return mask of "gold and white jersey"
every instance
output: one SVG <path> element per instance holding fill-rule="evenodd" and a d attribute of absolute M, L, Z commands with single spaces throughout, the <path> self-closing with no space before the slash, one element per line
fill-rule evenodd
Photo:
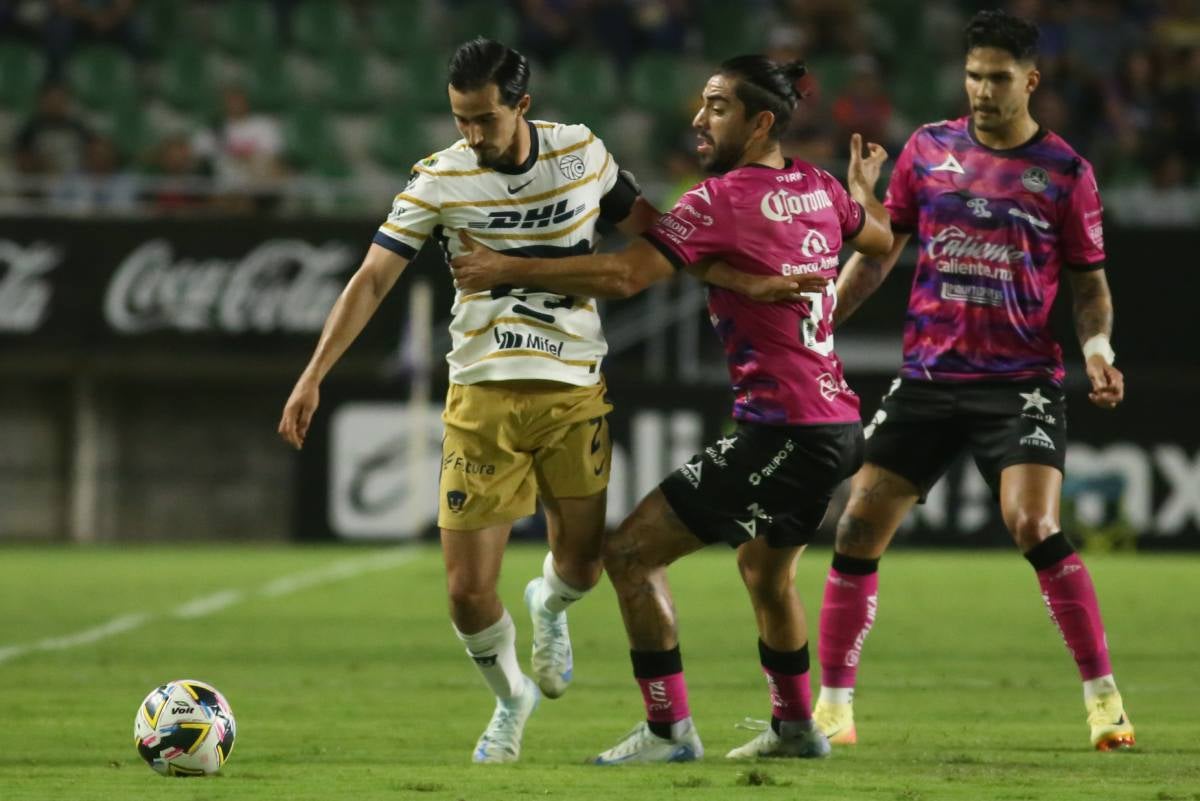
<path fill-rule="evenodd" d="M 525 163 L 509 168 L 481 167 L 464 139 L 416 164 L 408 185 L 395 198 L 391 212 L 373 241 L 410 259 L 431 236 L 451 259 L 463 250 L 458 234 L 461 229 L 489 248 L 521 257 L 561 257 L 591 253 L 596 243 L 595 227 L 602 199 L 617 182 L 618 166 L 599 139 L 586 126 L 530 121 L 531 151 Z M 607 349 L 594 299 L 547 293 L 536 288 L 498 287 L 489 292 L 456 295 L 450 328 L 453 346 L 447 357 L 450 381 L 457 384 L 524 379 L 552 380 L 579 386 L 593 385 L 600 380 L 600 363 Z"/>

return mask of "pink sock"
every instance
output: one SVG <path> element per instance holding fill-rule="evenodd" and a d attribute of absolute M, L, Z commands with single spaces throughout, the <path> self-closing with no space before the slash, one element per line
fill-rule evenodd
<path fill-rule="evenodd" d="M 770 693 L 773 716 L 781 721 L 806 721 L 811 719 L 812 695 L 810 684 L 810 675 L 808 671 L 798 674 L 790 674 L 778 673 L 763 666 Z"/>
<path fill-rule="evenodd" d="M 818 656 L 822 671 L 821 686 L 836 688 L 853 688 L 862 647 L 875 619 L 878 593 L 878 573 L 855 574 L 842 572 L 832 566 L 828 574 L 820 616 Z"/>
<path fill-rule="evenodd" d="M 1111 674 L 1112 670 L 1099 606 L 1089 573 L 1077 554 L 1072 553 L 1056 563 L 1038 570 L 1037 575 L 1043 600 L 1052 619 L 1058 627 L 1084 681 Z"/>
<path fill-rule="evenodd" d="M 654 723 L 672 723 L 690 717 L 686 685 L 683 672 L 651 678 L 637 677 L 637 681 L 641 689 L 647 714 L 647 720 Z"/>

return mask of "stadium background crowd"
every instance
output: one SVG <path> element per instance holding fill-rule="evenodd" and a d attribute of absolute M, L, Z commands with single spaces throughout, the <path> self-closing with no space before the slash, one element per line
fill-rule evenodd
<path fill-rule="evenodd" d="M 885 144 L 894 157 L 916 125 L 963 113 L 961 34 L 964 19 L 987 3 L 958 0 L 516 0 L 509 3 L 439 0 L 0 0 L 0 142 L 0 213 L 135 214 L 173 213 L 369 215 L 382 212 L 414 161 L 458 138 L 446 106 L 444 64 L 453 44 L 480 33 L 512 43 L 534 60 L 532 117 L 589 123 L 638 175 L 653 200 L 666 205 L 697 177 L 689 124 L 698 87 L 721 57 L 762 50 L 779 59 L 804 58 L 811 66 L 807 100 L 785 139 L 789 152 L 841 172 L 840 158 L 851 130 Z M 1042 31 L 1040 66 L 1044 81 L 1033 99 L 1034 114 L 1095 164 L 1111 219 L 1129 225 L 1176 226 L 1200 223 L 1200 3 L 1194 0 L 1014 0 L 1008 10 L 1037 21 Z"/>

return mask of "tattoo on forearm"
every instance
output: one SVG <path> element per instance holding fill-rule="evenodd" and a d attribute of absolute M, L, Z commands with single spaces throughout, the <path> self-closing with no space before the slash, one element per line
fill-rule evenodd
<path fill-rule="evenodd" d="M 1073 313 L 1077 337 L 1082 344 L 1093 336 L 1099 334 L 1111 335 L 1113 319 L 1113 307 L 1110 293 L 1103 272 L 1097 272 L 1074 275 L 1072 280 L 1073 298 Z"/>

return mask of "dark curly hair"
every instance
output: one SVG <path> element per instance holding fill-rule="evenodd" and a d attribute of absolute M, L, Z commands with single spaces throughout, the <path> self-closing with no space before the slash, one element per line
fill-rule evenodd
<path fill-rule="evenodd" d="M 1038 49 L 1039 30 L 1032 22 L 1012 15 L 1000 10 L 984 10 L 975 14 L 967 24 L 965 30 L 965 47 L 967 52 L 979 47 L 992 47 L 1007 51 L 1018 61 L 1036 61 Z"/>

